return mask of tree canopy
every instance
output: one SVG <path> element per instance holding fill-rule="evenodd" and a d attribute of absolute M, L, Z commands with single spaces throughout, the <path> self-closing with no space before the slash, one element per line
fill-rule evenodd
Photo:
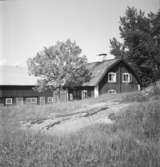
<path fill-rule="evenodd" d="M 43 91 L 47 89 L 55 89 L 65 87 L 72 87 L 79 86 L 90 79 L 91 74 L 87 68 L 86 67 L 87 60 L 86 56 L 82 55 L 81 57 L 81 51 L 82 51 L 78 45 L 74 42 L 68 39 L 65 42 L 59 41 L 54 45 L 49 47 L 44 47 L 44 49 L 43 50 L 38 52 L 35 57 L 31 58 L 29 58 L 27 62 L 28 66 L 29 73 L 39 78 L 38 83 L 38 89 L 39 91 Z"/>
<path fill-rule="evenodd" d="M 136 8 L 132 7 L 128 7 L 123 17 L 120 17 L 120 24 L 119 28 L 120 32 L 120 36 L 123 41 L 124 42 L 120 42 L 115 38 L 111 39 L 110 42 L 111 54 L 115 55 L 116 58 L 122 58 L 134 64 L 136 68 L 138 74 L 144 86 L 148 85 L 149 83 L 153 82 L 158 79 L 159 79 L 160 75 L 160 10 L 156 13 L 151 13 L 153 12 L 146 14 L 141 10 L 138 11 Z"/>

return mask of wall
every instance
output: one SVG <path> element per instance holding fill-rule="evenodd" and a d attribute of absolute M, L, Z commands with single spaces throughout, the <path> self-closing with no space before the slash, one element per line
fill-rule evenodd
<path fill-rule="evenodd" d="M 60 91 L 60 94 L 57 94 L 51 91 L 39 92 L 35 90 L 33 90 L 34 86 L 0 86 L 0 104 L 4 104 L 5 106 L 5 98 L 12 98 L 13 100 L 13 104 L 16 104 L 16 98 L 18 97 L 22 97 L 25 104 L 25 98 L 28 97 L 36 97 L 37 99 L 37 104 L 40 104 L 40 97 L 42 98 L 43 96 L 44 100 L 43 104 L 48 104 L 48 102 L 47 98 L 49 97 L 53 97 L 53 99 L 52 103 L 59 101 L 66 101 L 67 99 L 67 94 L 66 90 L 64 90 Z"/>
<path fill-rule="evenodd" d="M 112 68 L 108 71 L 100 82 L 99 85 L 99 90 L 100 94 L 106 93 L 109 91 L 107 90 L 113 89 L 117 91 L 117 93 L 132 91 L 134 91 L 138 90 L 137 84 L 138 84 L 137 80 L 134 75 L 133 75 L 131 70 L 122 62 L 120 62 L 120 63 Z M 122 83 L 122 73 L 125 73 L 123 72 L 127 72 L 131 73 L 132 77 L 132 82 L 130 83 Z M 116 72 L 117 76 L 117 78 L 116 83 L 108 83 L 108 73 L 111 72 Z"/>
<path fill-rule="evenodd" d="M 68 89 L 68 96 L 69 100 L 78 100 L 82 99 L 82 92 L 83 90 L 87 90 L 87 97 L 93 97 L 94 95 L 94 87 L 90 86 L 87 86 L 83 87 L 77 87 L 73 89 L 74 88 L 70 89 L 72 88 Z M 73 98 L 73 99 L 70 98 L 70 94 L 72 94 Z"/>

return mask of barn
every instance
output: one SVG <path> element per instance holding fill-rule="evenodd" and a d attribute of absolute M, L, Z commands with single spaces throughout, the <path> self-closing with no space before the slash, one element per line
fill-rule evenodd
<path fill-rule="evenodd" d="M 35 90 L 37 79 L 36 77 L 30 76 L 28 75 L 27 68 L 16 66 L 1 66 L 0 69 L 0 105 L 8 105 L 6 106 L 12 105 L 19 104 L 17 105 L 28 104 L 49 104 L 57 102 L 59 100 L 57 96 L 55 96 L 55 93 L 51 91 L 39 92 Z M 66 96 L 65 91 L 61 91 L 60 94 L 60 100 L 62 101 L 66 101 Z"/>
<path fill-rule="evenodd" d="M 110 93 L 114 94 L 124 92 L 140 90 L 141 84 L 139 79 L 131 65 L 130 65 L 123 60 L 115 59 L 111 60 L 106 60 L 99 62 L 87 63 L 87 67 L 92 73 L 90 81 L 85 83 L 81 86 L 73 88 L 69 88 L 60 91 L 59 95 L 58 95 L 51 91 L 39 92 L 35 90 L 37 78 L 28 75 L 26 68 L 19 67 L 7 66 L 0 67 L 0 105 L 27 104 L 49 104 L 54 103 L 58 101 L 77 100 L 84 99 L 90 97 L 97 97 L 102 94 L 106 93 Z"/>

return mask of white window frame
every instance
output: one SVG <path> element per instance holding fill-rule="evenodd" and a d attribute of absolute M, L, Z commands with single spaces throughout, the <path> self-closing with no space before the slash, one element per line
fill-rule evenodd
<path fill-rule="evenodd" d="M 116 94 L 118 92 L 114 89 L 109 89 L 108 92 L 110 94 Z"/>
<path fill-rule="evenodd" d="M 37 97 L 28 97 L 25 99 L 25 103 L 30 104 L 37 104 L 37 99 L 38 101 Z M 30 102 L 27 101 L 28 99 L 29 101 Z"/>
<path fill-rule="evenodd" d="M 49 96 L 51 97 L 47 97 L 47 103 L 53 103 L 54 101 L 53 97 Z"/>
<path fill-rule="evenodd" d="M 24 97 L 16 97 L 16 104 L 23 104 L 24 103 L 23 98 Z"/>
<path fill-rule="evenodd" d="M 130 73 L 122 73 L 122 83 L 130 83 L 132 79 L 132 78 Z M 127 75 L 128 76 L 128 80 L 124 80 L 124 76 Z"/>
<path fill-rule="evenodd" d="M 13 104 L 13 98 L 5 98 L 5 104 Z M 11 102 L 8 102 L 9 101 Z"/>
<path fill-rule="evenodd" d="M 39 99 L 40 104 L 45 104 L 45 96 L 40 96 Z"/>
<path fill-rule="evenodd" d="M 33 97 L 32 99 L 31 97 L 31 103 L 36 104 L 37 104 L 37 97 Z"/>
<path fill-rule="evenodd" d="M 115 72 L 110 72 L 108 73 L 108 81 L 109 83 L 116 83 L 117 77 Z M 110 80 L 110 78 L 109 75 L 112 75 L 112 77 L 111 77 L 112 79 Z M 113 78 L 112 78 L 113 77 Z"/>

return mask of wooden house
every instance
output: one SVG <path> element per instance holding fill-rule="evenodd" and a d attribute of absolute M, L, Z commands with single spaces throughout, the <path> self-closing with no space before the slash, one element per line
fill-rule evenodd
<path fill-rule="evenodd" d="M 21 104 L 50 104 L 55 102 L 59 100 L 61 101 L 74 100 L 82 99 L 90 97 L 97 97 L 102 94 L 106 93 L 110 93 L 114 94 L 124 92 L 140 90 L 141 83 L 131 65 L 122 60 L 113 59 L 111 60 L 107 60 L 99 62 L 87 63 L 87 67 L 92 73 L 90 81 L 83 84 L 82 86 L 73 88 L 67 88 L 66 90 L 62 90 L 58 96 L 54 92 L 50 91 L 41 92 L 41 93 L 34 90 L 36 83 L 37 78 L 29 76 L 25 68 L 7 66 L 0 69 L 0 104 L 4 105 Z"/>
<path fill-rule="evenodd" d="M 72 99 L 81 99 L 89 97 L 96 97 L 102 94 L 106 93 L 110 93 L 114 94 L 118 93 L 125 92 L 140 90 L 141 88 L 141 83 L 132 66 L 127 63 L 123 60 L 116 59 L 112 59 L 110 60 L 106 60 L 99 62 L 87 63 L 87 68 L 93 73 L 89 82 L 83 84 L 83 86 L 68 90 L 69 98 Z"/>

